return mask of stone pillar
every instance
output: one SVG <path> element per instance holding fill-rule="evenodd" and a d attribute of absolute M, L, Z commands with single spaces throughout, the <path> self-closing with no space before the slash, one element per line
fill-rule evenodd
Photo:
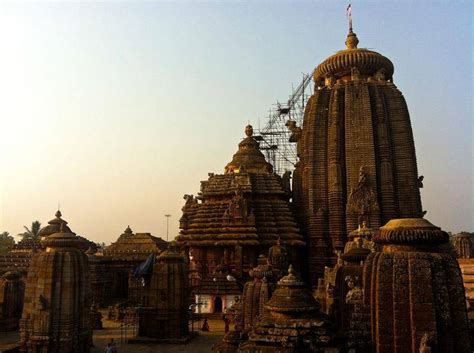
<path fill-rule="evenodd" d="M 59 352 L 64 353 L 89 353 L 92 342 L 92 333 L 90 327 L 90 300 L 91 296 L 88 259 L 84 252 L 87 246 L 84 241 L 61 225 L 61 231 L 45 238 L 42 242 L 46 250 L 35 255 L 30 266 L 26 282 L 24 307 L 20 327 L 20 352 L 37 353 Z"/>
<path fill-rule="evenodd" d="M 470 353 L 470 349 L 467 317 L 464 290 L 460 268 L 454 257 L 450 254 L 441 250 L 440 246 L 448 242 L 448 234 L 424 219 L 411 218 L 390 220 L 374 238 L 374 242 L 383 245 L 383 251 L 368 255 L 364 268 L 364 303 L 370 308 L 372 339 L 376 353 L 416 353 L 423 352 L 458 353 Z"/>

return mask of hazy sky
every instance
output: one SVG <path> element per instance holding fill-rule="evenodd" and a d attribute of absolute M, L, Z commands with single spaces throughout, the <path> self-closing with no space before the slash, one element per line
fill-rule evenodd
<path fill-rule="evenodd" d="M 1 149 L 0 230 L 16 234 L 35 219 L 45 223 L 52 218 L 59 202 L 64 216 L 74 231 L 95 241 L 113 242 L 128 224 L 136 231 L 166 236 L 165 214 L 170 212 L 170 237 L 177 235 L 184 193 L 197 193 L 208 172 L 221 172 L 236 150 L 248 120 L 255 125 L 277 100 L 284 101 L 303 72 L 309 72 L 326 57 L 343 48 L 347 29 L 345 14 L 346 2 L 273 2 L 175 2 L 40 3 L 1 3 L 0 8 L 0 113 Z M 472 101 L 473 97 L 472 20 L 471 2 L 353 2 L 354 29 L 360 40 L 359 47 L 371 48 L 387 56 L 395 65 L 394 81 L 407 99 L 413 126 L 420 174 L 425 176 L 422 192 L 423 208 L 428 210 L 426 218 L 449 231 L 473 230 L 473 150 Z"/>

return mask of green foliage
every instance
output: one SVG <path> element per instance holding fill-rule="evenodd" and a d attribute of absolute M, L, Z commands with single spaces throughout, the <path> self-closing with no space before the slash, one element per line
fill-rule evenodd
<path fill-rule="evenodd" d="M 6 253 L 15 243 L 14 238 L 8 234 L 10 233 L 6 231 L 5 231 L 1 233 L 0 234 L 0 254 Z"/>
<path fill-rule="evenodd" d="M 17 234 L 23 238 L 21 239 L 38 239 L 38 235 L 41 228 L 41 224 L 39 221 L 35 221 L 31 223 L 31 228 L 29 228 L 26 226 L 24 226 L 24 227 L 26 231 L 23 233 Z"/>

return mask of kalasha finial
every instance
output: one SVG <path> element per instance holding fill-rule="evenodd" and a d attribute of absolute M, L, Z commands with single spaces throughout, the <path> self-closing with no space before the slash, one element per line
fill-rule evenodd
<path fill-rule="evenodd" d="M 249 137 L 251 137 L 253 134 L 253 129 L 252 125 L 248 124 L 245 128 L 245 134 Z"/>
<path fill-rule="evenodd" d="M 291 275 L 295 275 L 296 272 L 295 271 L 291 263 L 288 269 L 288 273 Z"/>
<path fill-rule="evenodd" d="M 57 218 L 61 218 L 62 216 L 62 214 L 60 210 L 58 209 L 56 213 L 55 214 L 55 215 Z"/>

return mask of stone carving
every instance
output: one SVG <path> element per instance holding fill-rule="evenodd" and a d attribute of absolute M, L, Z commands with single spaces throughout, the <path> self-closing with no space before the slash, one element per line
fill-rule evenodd
<path fill-rule="evenodd" d="M 374 75 L 375 80 L 380 81 L 386 81 L 386 70 L 384 68 L 380 68 L 382 69 L 377 70 L 375 74 Z"/>
<path fill-rule="evenodd" d="M 289 137 L 289 142 L 298 142 L 300 139 L 302 135 L 302 129 L 296 125 L 296 121 L 292 120 L 288 120 L 285 125 L 291 132 L 290 139 Z"/>
<path fill-rule="evenodd" d="M 370 186 L 368 180 L 368 176 L 365 170 L 364 166 L 361 166 L 359 172 L 359 178 L 357 187 L 351 190 L 350 194 L 348 199 L 347 208 L 348 213 L 357 214 L 359 217 L 359 224 L 365 221 L 366 222 L 368 221 L 367 216 L 370 213 L 374 211 L 378 211 L 379 208 L 376 195 L 372 188 Z"/>
<path fill-rule="evenodd" d="M 234 197 L 229 201 L 229 205 L 224 214 L 224 218 L 230 221 L 241 220 L 246 221 L 249 214 L 249 209 L 247 200 L 244 197 L 243 191 L 239 184 L 237 185 Z"/>
<path fill-rule="evenodd" d="M 417 181 L 417 185 L 419 188 L 423 188 L 423 184 L 424 176 L 422 175 L 418 177 Z"/>
<path fill-rule="evenodd" d="M 48 310 L 50 309 L 50 305 L 48 300 L 44 295 L 40 294 L 39 299 L 39 304 L 40 310 Z"/>
<path fill-rule="evenodd" d="M 345 280 L 349 289 L 346 296 L 345 301 L 346 303 L 351 304 L 357 304 L 362 303 L 363 299 L 363 290 L 361 289 L 358 276 L 353 277 L 351 276 L 346 276 Z"/>
<path fill-rule="evenodd" d="M 359 69 L 357 67 L 353 67 L 352 69 L 351 67 L 351 80 L 355 81 L 356 80 L 360 80 L 360 78 L 361 78 Z"/>
<path fill-rule="evenodd" d="M 336 79 L 333 75 L 329 76 L 325 78 L 325 82 L 324 83 L 326 87 L 331 88 L 336 84 Z"/>
<path fill-rule="evenodd" d="M 419 353 L 430 353 L 432 352 L 433 336 L 425 332 L 422 337 L 420 343 Z"/>
<path fill-rule="evenodd" d="M 183 197 L 184 201 L 185 199 L 185 204 L 182 209 L 184 211 L 188 209 L 191 206 L 197 203 L 198 202 L 196 198 L 194 198 L 194 195 L 185 194 Z"/>

